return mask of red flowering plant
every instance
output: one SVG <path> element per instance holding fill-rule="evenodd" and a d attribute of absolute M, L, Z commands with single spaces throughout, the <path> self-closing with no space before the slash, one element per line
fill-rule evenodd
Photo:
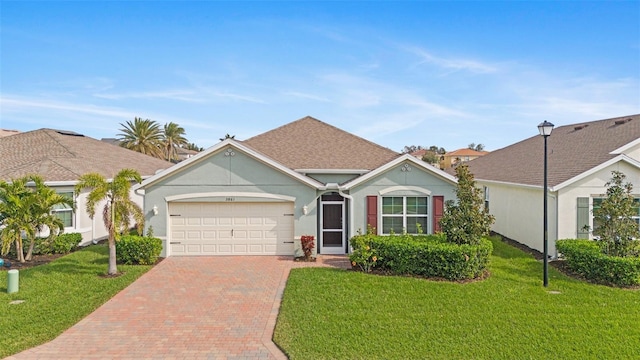
<path fill-rule="evenodd" d="M 315 246 L 314 240 L 314 236 L 312 235 L 302 235 L 301 238 L 301 245 L 304 255 L 305 260 L 310 260 L 312 257 L 312 253 Z"/>

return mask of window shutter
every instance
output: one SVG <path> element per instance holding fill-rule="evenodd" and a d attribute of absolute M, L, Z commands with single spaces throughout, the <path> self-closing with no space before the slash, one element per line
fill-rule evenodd
<path fill-rule="evenodd" d="M 374 233 L 377 234 L 379 233 L 377 224 L 378 216 L 377 211 L 378 205 L 378 201 L 377 196 L 367 196 L 366 199 L 367 217 L 366 222 L 367 220 L 367 226 L 375 229 Z"/>
<path fill-rule="evenodd" d="M 577 238 L 582 239 L 589 239 L 589 231 L 585 229 L 585 226 L 589 226 L 589 197 L 577 197 Z"/>
<path fill-rule="evenodd" d="M 444 211 L 444 196 L 433 196 L 433 231 L 434 233 L 439 232 L 441 231 L 440 220 L 442 218 Z"/>

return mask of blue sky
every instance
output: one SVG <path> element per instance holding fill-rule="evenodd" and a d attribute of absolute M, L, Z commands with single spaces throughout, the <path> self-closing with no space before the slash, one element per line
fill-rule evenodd
<path fill-rule="evenodd" d="M 172 121 L 185 127 L 189 141 L 208 148 L 229 132 L 242 140 L 308 115 L 400 152 L 404 145 L 436 145 L 452 150 L 481 142 L 491 151 L 537 134 L 536 125 L 545 120 L 561 125 L 640 113 L 640 1 L 438 2 L 434 1 L 392 2 L 176 2 L 172 1 L 112 2 L 0 1 L 0 127 L 25 131 L 46 127 L 72 130 L 96 138 L 117 136 L 121 124 L 137 116 L 165 123 Z"/>

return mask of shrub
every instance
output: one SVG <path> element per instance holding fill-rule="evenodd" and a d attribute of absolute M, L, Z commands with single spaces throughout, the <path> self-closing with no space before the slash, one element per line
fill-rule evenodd
<path fill-rule="evenodd" d="M 491 253 L 493 249 L 491 241 L 485 238 L 480 239 L 477 245 L 449 243 L 443 235 L 403 235 L 377 236 L 368 234 L 366 235 L 358 235 L 351 239 L 351 244 L 366 243 L 377 255 L 376 267 L 397 275 L 415 275 L 427 277 L 438 277 L 453 280 L 471 279 L 481 276 L 488 266 Z"/>
<path fill-rule="evenodd" d="M 350 243 L 353 250 L 349 256 L 352 266 L 358 266 L 363 272 L 370 272 L 380 258 L 377 254 L 377 252 L 372 243 L 372 239 L 377 236 L 370 232 L 365 235 L 357 235 L 350 239 Z"/>
<path fill-rule="evenodd" d="M 310 259 L 312 256 L 312 252 L 315 246 L 314 241 L 314 236 L 310 235 L 302 235 L 301 238 L 301 247 L 303 251 L 305 259 Z"/>
<path fill-rule="evenodd" d="M 480 244 L 482 238 L 488 236 L 492 225 L 495 220 L 485 207 L 483 195 L 481 190 L 475 186 L 474 176 L 470 173 L 466 164 L 461 164 L 456 167 L 456 176 L 458 180 L 457 186 L 455 191 L 458 202 L 456 203 L 451 200 L 447 201 L 443 216 L 440 220 L 442 230 L 449 242 L 460 244 L 469 244 L 476 245 Z"/>
<path fill-rule="evenodd" d="M 631 286 L 640 285 L 640 257 L 622 257 L 606 255 L 601 251 L 602 243 L 588 240 L 565 239 L 556 241 L 556 248 L 564 257 L 569 268 L 574 272 L 593 282 L 623 286 Z"/>
<path fill-rule="evenodd" d="M 124 235 L 116 243 L 116 258 L 119 263 L 128 265 L 132 264 L 147 265 L 154 264 L 160 256 L 162 249 L 162 242 L 160 239 L 152 237 L 145 237 L 134 235 Z"/>
<path fill-rule="evenodd" d="M 82 240 L 82 235 L 79 233 L 64 233 L 50 238 L 36 239 L 35 242 L 33 254 L 66 254 L 75 249 Z"/>

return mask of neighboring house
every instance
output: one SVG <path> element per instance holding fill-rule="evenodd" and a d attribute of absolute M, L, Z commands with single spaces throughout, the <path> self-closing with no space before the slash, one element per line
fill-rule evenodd
<path fill-rule="evenodd" d="M 624 172 L 627 181 L 633 183 L 635 196 L 640 197 L 640 114 L 616 118 L 556 127 L 548 138 L 548 228 L 549 254 L 555 256 L 555 240 L 567 238 L 593 238 L 592 234 L 584 226 L 593 227 L 593 210 L 606 192 L 605 183 L 611 179 L 613 170 Z M 468 164 L 478 184 L 485 187 L 485 203 L 496 219 L 493 230 L 539 251 L 543 251 L 543 177 L 544 141 L 543 136 L 537 135 L 472 161 Z"/>
<path fill-rule="evenodd" d="M 20 132 L 16 130 L 0 129 L 0 138 L 13 135 L 20 133 Z"/>
<path fill-rule="evenodd" d="M 454 167 L 461 163 L 465 163 L 485 155 L 489 153 L 488 151 L 478 151 L 468 148 L 460 149 L 445 153 L 441 158 L 440 167 L 442 169 L 446 169 Z"/>
<path fill-rule="evenodd" d="M 410 153 L 410 155 L 411 155 L 428 163 L 432 165 L 433 166 L 439 167 L 439 161 L 432 162 L 426 161 L 429 159 L 425 159 L 425 155 L 429 154 L 433 154 L 433 152 L 427 149 L 420 149 Z M 437 159 L 437 157 L 434 158 Z"/>
<path fill-rule="evenodd" d="M 133 168 L 146 178 L 174 164 L 122 148 L 115 148 L 107 143 L 74 132 L 49 129 L 40 129 L 0 138 L 0 179 L 6 181 L 32 174 L 41 175 L 48 186 L 52 187 L 59 193 L 72 197 L 75 185 L 80 176 L 90 172 L 97 172 L 109 180 L 123 168 Z M 65 232 L 80 232 L 83 237 L 81 244 L 87 244 L 108 235 L 102 220 L 103 203 L 98 205 L 94 219 L 90 219 L 86 211 L 86 196 L 90 190 L 86 190 L 74 199 L 77 209 L 65 208 L 57 208 L 53 210 L 65 224 Z M 132 199 L 142 206 L 142 197 L 132 192 Z"/>
<path fill-rule="evenodd" d="M 306 117 L 244 141 L 228 139 L 146 180 L 137 190 L 144 193 L 145 214 L 156 235 L 164 241 L 163 256 L 182 255 L 299 255 L 294 246 L 294 239 L 298 244 L 301 235 L 315 235 L 317 252 L 323 254 L 344 254 L 348 252 L 348 238 L 371 227 L 379 234 L 433 232 L 438 230 L 444 202 L 455 197 L 456 181 L 454 177 L 408 154 L 402 155 L 310 117 Z"/>

